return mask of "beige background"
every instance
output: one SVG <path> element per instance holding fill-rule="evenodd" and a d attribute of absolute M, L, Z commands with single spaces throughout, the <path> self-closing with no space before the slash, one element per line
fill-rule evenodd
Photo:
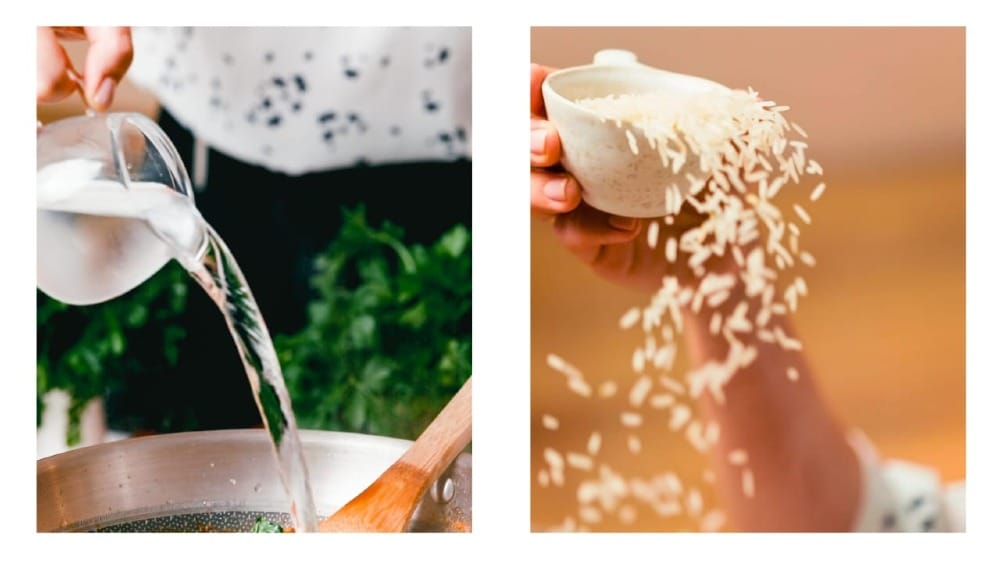
<path fill-rule="evenodd" d="M 810 155 L 823 164 L 828 188 L 822 200 L 812 208 L 813 224 L 802 240 L 820 262 L 808 279 L 810 292 L 795 318 L 826 399 L 846 424 L 863 429 L 884 454 L 930 465 L 951 481 L 965 477 L 965 34 L 961 28 L 647 28 L 603 29 L 535 28 L 532 32 L 531 61 L 558 67 L 587 64 L 599 48 L 623 48 L 637 52 L 640 62 L 673 71 L 702 76 L 733 87 L 754 87 L 764 97 L 792 107 L 788 115 L 809 132 Z M 544 446 L 582 451 L 590 429 L 601 428 L 607 450 L 601 455 L 625 475 L 647 477 L 671 468 L 697 476 L 705 462 L 663 428 L 647 422 L 639 434 L 645 447 L 638 457 L 626 452 L 617 414 L 626 403 L 621 394 L 601 409 L 567 391 L 562 376 L 545 367 L 545 354 L 555 352 L 575 363 L 591 380 L 616 379 L 626 392 L 632 381 L 630 359 L 635 340 L 617 330 L 617 320 L 628 307 L 644 304 L 648 298 L 598 280 L 557 245 L 547 224 L 536 220 L 532 223 L 532 528 L 541 531 L 575 512 L 575 472 L 565 488 L 540 488 L 535 480 Z M 681 518 L 665 520 L 640 512 L 639 522 L 627 526 L 613 518 L 594 528 L 602 530 L 678 530 L 692 525 Z M 540 427 L 542 413 L 557 415 L 562 425 L 556 433 Z"/>

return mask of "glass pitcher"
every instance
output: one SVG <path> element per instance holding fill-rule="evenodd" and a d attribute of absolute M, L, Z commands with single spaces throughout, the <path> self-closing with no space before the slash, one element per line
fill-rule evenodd
<path fill-rule="evenodd" d="M 37 286 L 46 294 L 67 304 L 84 305 L 106 301 L 132 290 L 155 273 L 172 258 L 193 260 L 206 245 L 204 225 L 194 205 L 189 177 L 173 144 L 155 123 L 139 113 L 89 114 L 40 126 L 37 135 Z"/>

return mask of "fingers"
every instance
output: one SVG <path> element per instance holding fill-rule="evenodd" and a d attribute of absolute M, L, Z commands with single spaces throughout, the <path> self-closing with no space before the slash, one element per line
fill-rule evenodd
<path fill-rule="evenodd" d="M 546 167 L 553 166 L 558 163 L 561 157 L 561 143 L 557 132 L 550 122 L 539 119 L 531 119 L 531 166 L 536 167 Z"/>
<path fill-rule="evenodd" d="M 641 220 L 611 215 L 597 210 L 584 203 L 578 206 L 573 212 L 557 216 L 554 223 L 554 230 L 557 237 L 564 246 L 587 264 L 593 265 L 600 256 L 603 248 L 610 245 L 622 245 L 634 239 L 641 229 Z"/>
<path fill-rule="evenodd" d="M 555 69 L 533 63 L 531 65 L 531 114 L 537 116 L 544 117 L 546 114 L 542 97 L 541 86 L 546 76 Z"/>
<path fill-rule="evenodd" d="M 123 77 L 132 61 L 133 54 L 130 28 L 122 27 L 84 27 L 89 46 L 84 69 L 85 94 L 89 105 L 97 111 L 104 111 L 110 106 L 113 96 L 114 90 Z"/>
<path fill-rule="evenodd" d="M 570 175 L 562 173 L 531 169 L 531 200 L 532 214 L 551 215 L 566 213 L 571 211 L 580 205 L 582 193 L 579 185 Z"/>
<path fill-rule="evenodd" d="M 74 91 L 76 86 L 67 74 L 67 70 L 71 67 L 71 63 L 65 51 L 59 43 L 55 31 L 47 27 L 38 27 L 37 32 L 37 77 L 36 102 L 56 102 L 66 97 Z"/>

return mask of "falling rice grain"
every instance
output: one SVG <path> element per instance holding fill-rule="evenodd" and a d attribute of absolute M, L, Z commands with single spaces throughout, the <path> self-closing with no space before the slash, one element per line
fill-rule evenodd
<path fill-rule="evenodd" d="M 623 425 L 627 427 L 634 428 L 642 425 L 642 417 L 639 413 L 627 411 L 620 414 L 620 418 Z"/>
<path fill-rule="evenodd" d="M 543 427 L 549 430 L 558 430 L 559 426 L 559 422 L 557 418 L 551 415 L 545 414 L 547 415 L 543 415 L 541 420 Z"/>
<path fill-rule="evenodd" d="M 674 394 L 681 395 L 685 394 L 686 390 L 683 384 L 675 379 L 665 375 L 661 375 L 658 379 L 661 385 L 668 390 L 673 392 Z"/>
<path fill-rule="evenodd" d="M 715 420 L 711 420 L 706 425 L 704 436 L 704 438 L 709 445 L 717 444 L 721 433 L 720 426 Z"/>
<path fill-rule="evenodd" d="M 562 469 L 564 466 L 563 456 L 556 450 L 550 447 L 546 447 L 543 452 L 543 459 L 549 464 L 551 468 L 555 468 Z"/>
<path fill-rule="evenodd" d="M 730 295 L 730 291 L 724 290 L 715 293 L 709 296 L 706 301 L 709 306 L 713 308 L 716 308 L 727 300 Z"/>
<path fill-rule="evenodd" d="M 641 373 L 645 366 L 645 354 L 643 349 L 638 348 L 633 352 L 632 361 L 632 368 L 635 373 Z"/>
<path fill-rule="evenodd" d="M 657 502 L 650 507 L 661 517 L 666 518 L 676 516 L 682 513 L 683 509 L 680 503 L 675 500 L 663 502 Z"/>
<path fill-rule="evenodd" d="M 685 431 L 685 436 L 689 443 L 698 451 L 703 453 L 708 450 L 709 445 L 705 439 L 702 430 L 702 426 L 700 420 L 692 420 Z"/>
<path fill-rule="evenodd" d="M 629 451 L 633 454 L 639 454 L 641 451 L 642 445 L 640 440 L 637 436 L 633 435 L 629 435 L 627 439 L 627 446 Z"/>
<path fill-rule="evenodd" d="M 787 370 L 787 376 L 789 380 L 793 381 L 797 381 L 799 378 L 799 374 L 796 368 L 790 366 Z"/>
<path fill-rule="evenodd" d="M 701 514 L 703 507 L 703 499 L 699 489 L 693 488 L 689 490 L 687 497 L 687 503 L 688 511 L 692 516 L 697 517 Z"/>
<path fill-rule="evenodd" d="M 800 295 L 805 296 L 808 294 L 808 289 L 805 280 L 801 277 L 796 277 L 794 281 L 793 280 L 793 285 L 797 290 Z"/>
<path fill-rule="evenodd" d="M 632 524 L 636 521 L 637 515 L 636 509 L 630 504 L 625 504 L 619 509 L 618 516 L 620 521 L 624 524 Z"/>
<path fill-rule="evenodd" d="M 567 383 L 570 390 L 579 395 L 588 398 L 592 396 L 592 390 L 590 385 L 584 381 L 579 379 L 569 379 Z"/>
<path fill-rule="evenodd" d="M 749 468 L 744 468 L 742 474 L 742 486 L 743 494 L 748 498 L 753 498 L 755 491 L 754 474 Z"/>
<path fill-rule="evenodd" d="M 602 440 L 600 433 L 595 431 L 591 433 L 587 443 L 587 449 L 588 453 L 592 456 L 596 456 L 600 450 Z"/>
<path fill-rule="evenodd" d="M 654 395 L 649 398 L 649 405 L 655 409 L 664 409 L 675 403 L 675 398 L 673 395 L 666 393 Z"/>
<path fill-rule="evenodd" d="M 573 378 L 582 378 L 582 373 L 574 366 L 570 364 L 558 355 L 549 353 L 547 356 L 547 364 L 553 369 L 562 373 L 568 377 Z"/>
<path fill-rule="evenodd" d="M 567 465 L 576 469 L 584 471 L 590 471 L 593 467 L 593 462 L 592 458 L 586 455 L 574 452 L 567 452 L 566 457 L 566 461 Z"/>
<path fill-rule="evenodd" d="M 647 243 L 650 249 L 655 249 L 658 242 L 659 230 L 659 223 L 656 221 L 650 221 L 648 225 L 647 234 Z"/>
<path fill-rule="evenodd" d="M 671 416 L 668 425 L 671 431 L 677 431 L 685 425 L 691 417 L 691 412 L 690 408 L 682 404 L 676 404 L 671 411 Z"/>
<path fill-rule="evenodd" d="M 598 395 L 602 398 L 607 398 L 611 397 L 615 395 L 617 391 L 617 384 L 613 381 L 605 381 L 599 386 L 598 391 Z"/>
<path fill-rule="evenodd" d="M 663 489 L 672 495 L 676 496 L 681 494 L 683 490 L 683 485 L 676 473 L 670 472 L 662 474 Z"/>
<path fill-rule="evenodd" d="M 640 319 L 641 315 L 641 311 L 639 307 L 633 307 L 626 312 L 619 320 L 619 325 L 622 330 L 626 330 L 632 328 Z"/>
<path fill-rule="evenodd" d="M 709 328 L 712 335 L 718 335 L 720 331 L 722 323 L 722 316 L 720 312 L 716 311 L 712 315 Z"/>
<path fill-rule="evenodd" d="M 819 183 L 816 187 L 812 192 L 810 196 L 810 200 L 814 202 L 820 198 L 824 191 L 826 187 L 826 183 Z"/>
<path fill-rule="evenodd" d="M 798 204 L 793 204 L 793 208 L 795 212 L 802 220 L 806 224 L 811 224 L 811 219 L 807 212 Z"/>
<path fill-rule="evenodd" d="M 557 469 L 553 467 L 550 471 L 550 476 L 552 485 L 559 487 L 564 486 L 565 482 L 564 474 L 562 468 Z"/>
<path fill-rule="evenodd" d="M 717 532 L 721 530 L 725 523 L 726 518 L 724 512 L 719 509 L 713 509 L 702 518 L 700 522 L 700 528 L 702 532 Z"/>
<path fill-rule="evenodd" d="M 540 486 L 544 488 L 549 486 L 550 481 L 549 474 L 546 470 L 543 469 L 539 471 L 537 480 Z"/>
<path fill-rule="evenodd" d="M 634 384 L 629 394 L 629 403 L 634 408 L 638 408 L 642 405 L 653 385 L 652 378 L 648 376 L 642 376 Z"/>
<path fill-rule="evenodd" d="M 746 451 L 742 449 L 735 449 L 730 451 L 728 455 L 728 459 L 729 463 L 733 464 L 738 466 L 746 464 L 748 460 L 748 456 Z"/>
<path fill-rule="evenodd" d="M 677 243 L 676 238 L 670 237 L 667 242 L 666 247 L 666 257 L 669 262 L 673 264 L 676 260 L 677 254 Z"/>
<path fill-rule="evenodd" d="M 581 506 L 579 509 L 579 516 L 581 521 L 592 524 L 600 523 L 602 519 L 602 512 L 597 507 L 589 506 Z"/>

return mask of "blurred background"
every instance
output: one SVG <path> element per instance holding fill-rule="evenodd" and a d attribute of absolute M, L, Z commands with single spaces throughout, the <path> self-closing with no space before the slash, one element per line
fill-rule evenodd
<path fill-rule="evenodd" d="M 827 190 L 812 212 L 813 225 L 803 233 L 802 244 L 816 256 L 819 264 L 808 276 L 809 293 L 794 318 L 825 399 L 847 427 L 861 428 L 884 455 L 934 467 L 946 481 L 965 479 L 965 30 L 956 28 L 532 28 L 531 61 L 558 68 L 588 64 L 597 50 L 620 47 L 637 53 L 639 62 L 667 70 L 704 77 L 734 88 L 753 87 L 764 98 L 791 107 L 787 115 L 809 132 L 809 154 L 823 165 Z M 644 446 L 639 456 L 628 453 L 619 416 L 634 378 L 630 365 L 636 336 L 618 330 L 618 320 L 629 307 L 646 305 L 648 297 L 599 280 L 558 245 L 547 223 L 533 219 L 531 243 L 532 323 L 531 351 L 532 473 L 532 529 L 538 531 L 560 525 L 566 516 L 576 516 L 576 490 L 580 472 L 568 469 L 565 487 L 538 485 L 544 447 L 583 452 L 591 430 L 603 433 L 602 459 L 626 477 L 648 478 L 668 470 L 696 477 L 707 464 L 685 441 L 649 421 L 636 431 Z M 568 391 L 564 376 L 545 365 L 547 353 L 556 353 L 578 367 L 590 382 L 617 381 L 618 395 L 608 400 L 584 399 Z M 648 531 L 697 529 L 695 522 L 682 518 L 662 518 L 640 510 L 634 523 L 607 516 L 594 530 Z M 559 418 L 559 430 L 542 428 L 543 413 Z M 681 376 L 686 367 L 683 357 L 674 370 Z M 709 492 L 706 505 L 716 504 Z"/>

